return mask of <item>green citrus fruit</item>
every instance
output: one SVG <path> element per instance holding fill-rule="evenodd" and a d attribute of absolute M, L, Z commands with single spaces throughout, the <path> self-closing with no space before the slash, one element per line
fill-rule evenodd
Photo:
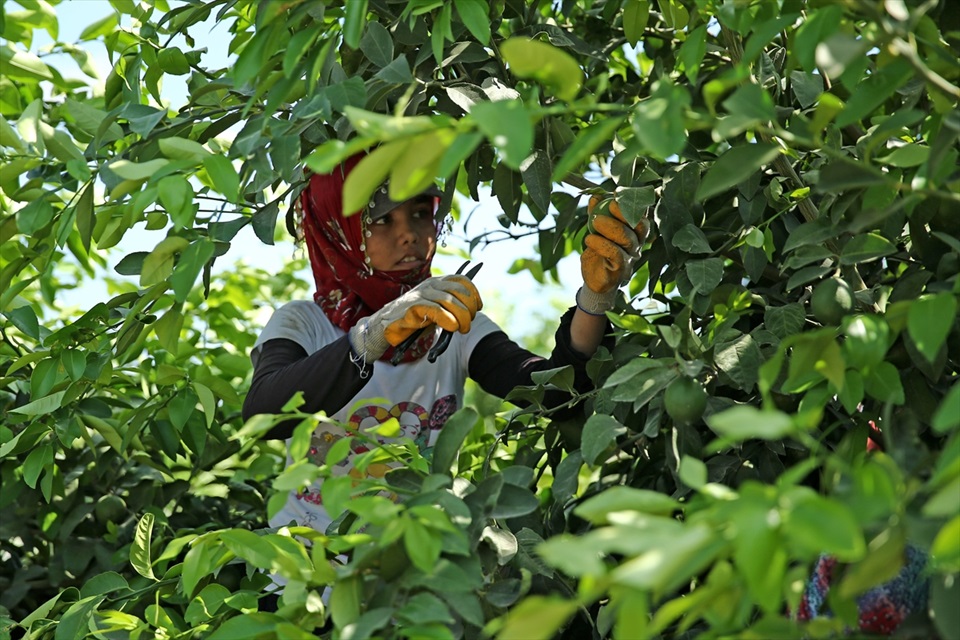
<path fill-rule="evenodd" d="M 685 377 L 680 377 L 671 383 L 666 389 L 664 396 L 664 407 L 668 415 L 676 422 L 686 424 L 694 423 L 701 418 L 705 410 L 707 402 L 707 394 L 701 383 L 697 380 Z"/>
<path fill-rule="evenodd" d="M 843 317 L 854 309 L 854 297 L 853 290 L 845 281 L 835 278 L 831 278 L 820 283 L 814 289 L 810 301 L 811 309 L 815 318 L 823 325 L 837 325 Z"/>
<path fill-rule="evenodd" d="M 101 497 L 97 502 L 94 509 L 95 516 L 99 522 L 117 522 L 123 518 L 126 512 L 126 503 L 121 497 L 113 494 L 108 494 Z"/>

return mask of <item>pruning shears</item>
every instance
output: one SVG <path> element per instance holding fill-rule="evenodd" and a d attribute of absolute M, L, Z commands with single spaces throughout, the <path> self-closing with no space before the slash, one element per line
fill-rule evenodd
<path fill-rule="evenodd" d="M 430 349 L 427 355 L 428 362 L 434 363 L 447 348 L 452 338 L 452 332 L 446 330 L 442 330 L 436 341 Z M 401 361 L 405 353 L 416 341 L 420 339 L 429 328 L 425 327 L 411 335 L 396 347 L 393 355 L 390 360 L 391 364 L 396 365 Z M 470 260 L 466 260 L 456 271 L 456 275 L 462 275 L 471 280 L 479 271 L 483 263 L 477 263 L 467 270 L 467 268 L 470 264 Z"/>

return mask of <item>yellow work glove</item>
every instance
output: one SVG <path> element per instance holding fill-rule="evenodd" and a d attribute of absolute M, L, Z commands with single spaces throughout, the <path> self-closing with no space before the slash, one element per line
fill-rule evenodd
<path fill-rule="evenodd" d="M 599 315 L 612 308 L 617 295 L 617 289 L 631 277 L 633 263 L 639 255 L 640 247 L 647 234 L 647 224 L 642 220 L 634 229 L 627 223 L 618 205 L 614 200 L 608 207 L 609 215 L 595 211 L 602 198 L 598 196 L 591 196 L 588 208 L 588 213 L 594 230 L 585 237 L 586 248 L 581 255 L 581 272 L 585 284 L 577 294 L 577 305 L 588 313 Z"/>
<path fill-rule="evenodd" d="M 476 286 L 465 276 L 451 275 L 446 277 L 429 278 L 367 318 L 361 319 L 349 332 L 349 339 L 355 353 L 369 363 L 378 359 L 389 347 L 398 345 L 415 332 L 425 327 L 436 325 L 448 331 L 464 333 L 468 332 L 473 318 L 482 307 L 482 301 Z"/>

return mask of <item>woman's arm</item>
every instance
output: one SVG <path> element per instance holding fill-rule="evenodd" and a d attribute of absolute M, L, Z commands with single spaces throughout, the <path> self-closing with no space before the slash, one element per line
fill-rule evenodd
<path fill-rule="evenodd" d="M 549 358 L 536 355 L 515 343 L 500 330 L 485 336 L 475 347 L 470 358 L 468 368 L 469 375 L 487 392 L 502 398 L 516 387 L 532 385 L 532 373 L 572 365 L 574 372 L 574 387 L 581 392 L 589 391 L 593 385 L 586 371 L 586 365 L 601 343 L 612 349 L 613 338 L 609 335 L 610 325 L 604 316 L 591 316 L 580 310 L 570 309 L 562 317 L 555 335 L 555 347 Z M 544 397 L 544 405 L 550 407 L 558 406 L 570 400 L 569 394 L 558 390 L 549 390 Z M 591 350 L 585 349 L 582 342 L 579 347 L 574 346 L 574 323 L 585 322 L 579 329 L 586 333 L 589 341 L 594 343 Z M 577 320 L 577 315 L 586 316 Z"/>
<path fill-rule="evenodd" d="M 330 415 L 342 408 L 364 387 L 372 370 L 372 366 L 361 367 L 362 363 L 353 353 L 348 339 L 344 336 L 309 356 L 301 345 L 289 339 L 271 339 L 261 345 L 250 388 L 243 405 L 243 416 L 245 420 L 256 414 L 277 414 L 297 391 L 303 392 L 305 403 L 300 410 L 310 413 L 323 411 Z M 290 436 L 298 421 L 289 421 L 274 428 L 266 437 L 284 439 Z"/>
<path fill-rule="evenodd" d="M 577 307 L 572 319 L 570 327 L 570 345 L 577 352 L 587 357 L 592 357 L 602 342 L 606 333 L 610 330 L 610 325 L 605 315 L 594 315 L 586 312 L 582 309 Z"/>

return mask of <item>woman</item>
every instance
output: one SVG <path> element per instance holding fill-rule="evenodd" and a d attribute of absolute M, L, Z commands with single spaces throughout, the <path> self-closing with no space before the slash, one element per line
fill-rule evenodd
<path fill-rule="evenodd" d="M 464 276 L 430 277 L 430 269 L 437 245 L 439 191 L 433 188 L 403 203 L 389 200 L 386 186 L 380 187 L 365 210 L 349 217 L 341 216 L 343 182 L 364 156 L 353 156 L 331 173 L 312 176 L 299 201 L 303 234 L 317 286 L 313 300 L 289 302 L 277 310 L 260 335 L 253 350 L 254 376 L 244 407 L 244 418 L 260 413 L 277 413 L 297 390 L 304 394 L 303 412 L 324 412 L 336 423 L 322 422 L 314 432 L 310 454 L 320 464 L 332 444 L 347 434 L 342 424 L 361 432 L 393 417 L 399 420 L 403 434 L 423 448 L 431 447 L 447 418 L 462 406 L 465 378 L 469 376 L 485 390 L 502 398 L 517 385 L 531 385 L 531 373 L 572 364 L 578 389 L 590 388 L 585 366 L 609 330 L 604 312 L 612 307 L 620 285 L 628 279 L 646 229 L 643 223 L 635 230 L 614 217 L 597 218 L 582 258 L 584 285 L 577 294 L 578 304 L 562 316 L 553 353 L 546 359 L 530 353 L 511 341 L 481 310 L 482 304 L 477 288 Z M 275 527 L 295 523 L 324 531 L 340 514 L 325 511 L 319 484 L 289 495 L 285 507 L 270 521 Z M 454 333 L 449 346 L 434 363 L 425 357 L 440 328 Z M 268 437 L 289 439 L 294 422 L 275 429 Z M 340 475 L 353 472 L 350 458 L 333 472 Z M 416 335 L 413 345 L 397 355 L 396 346 Z M 567 398 L 554 396 L 546 402 L 559 405 Z"/>

